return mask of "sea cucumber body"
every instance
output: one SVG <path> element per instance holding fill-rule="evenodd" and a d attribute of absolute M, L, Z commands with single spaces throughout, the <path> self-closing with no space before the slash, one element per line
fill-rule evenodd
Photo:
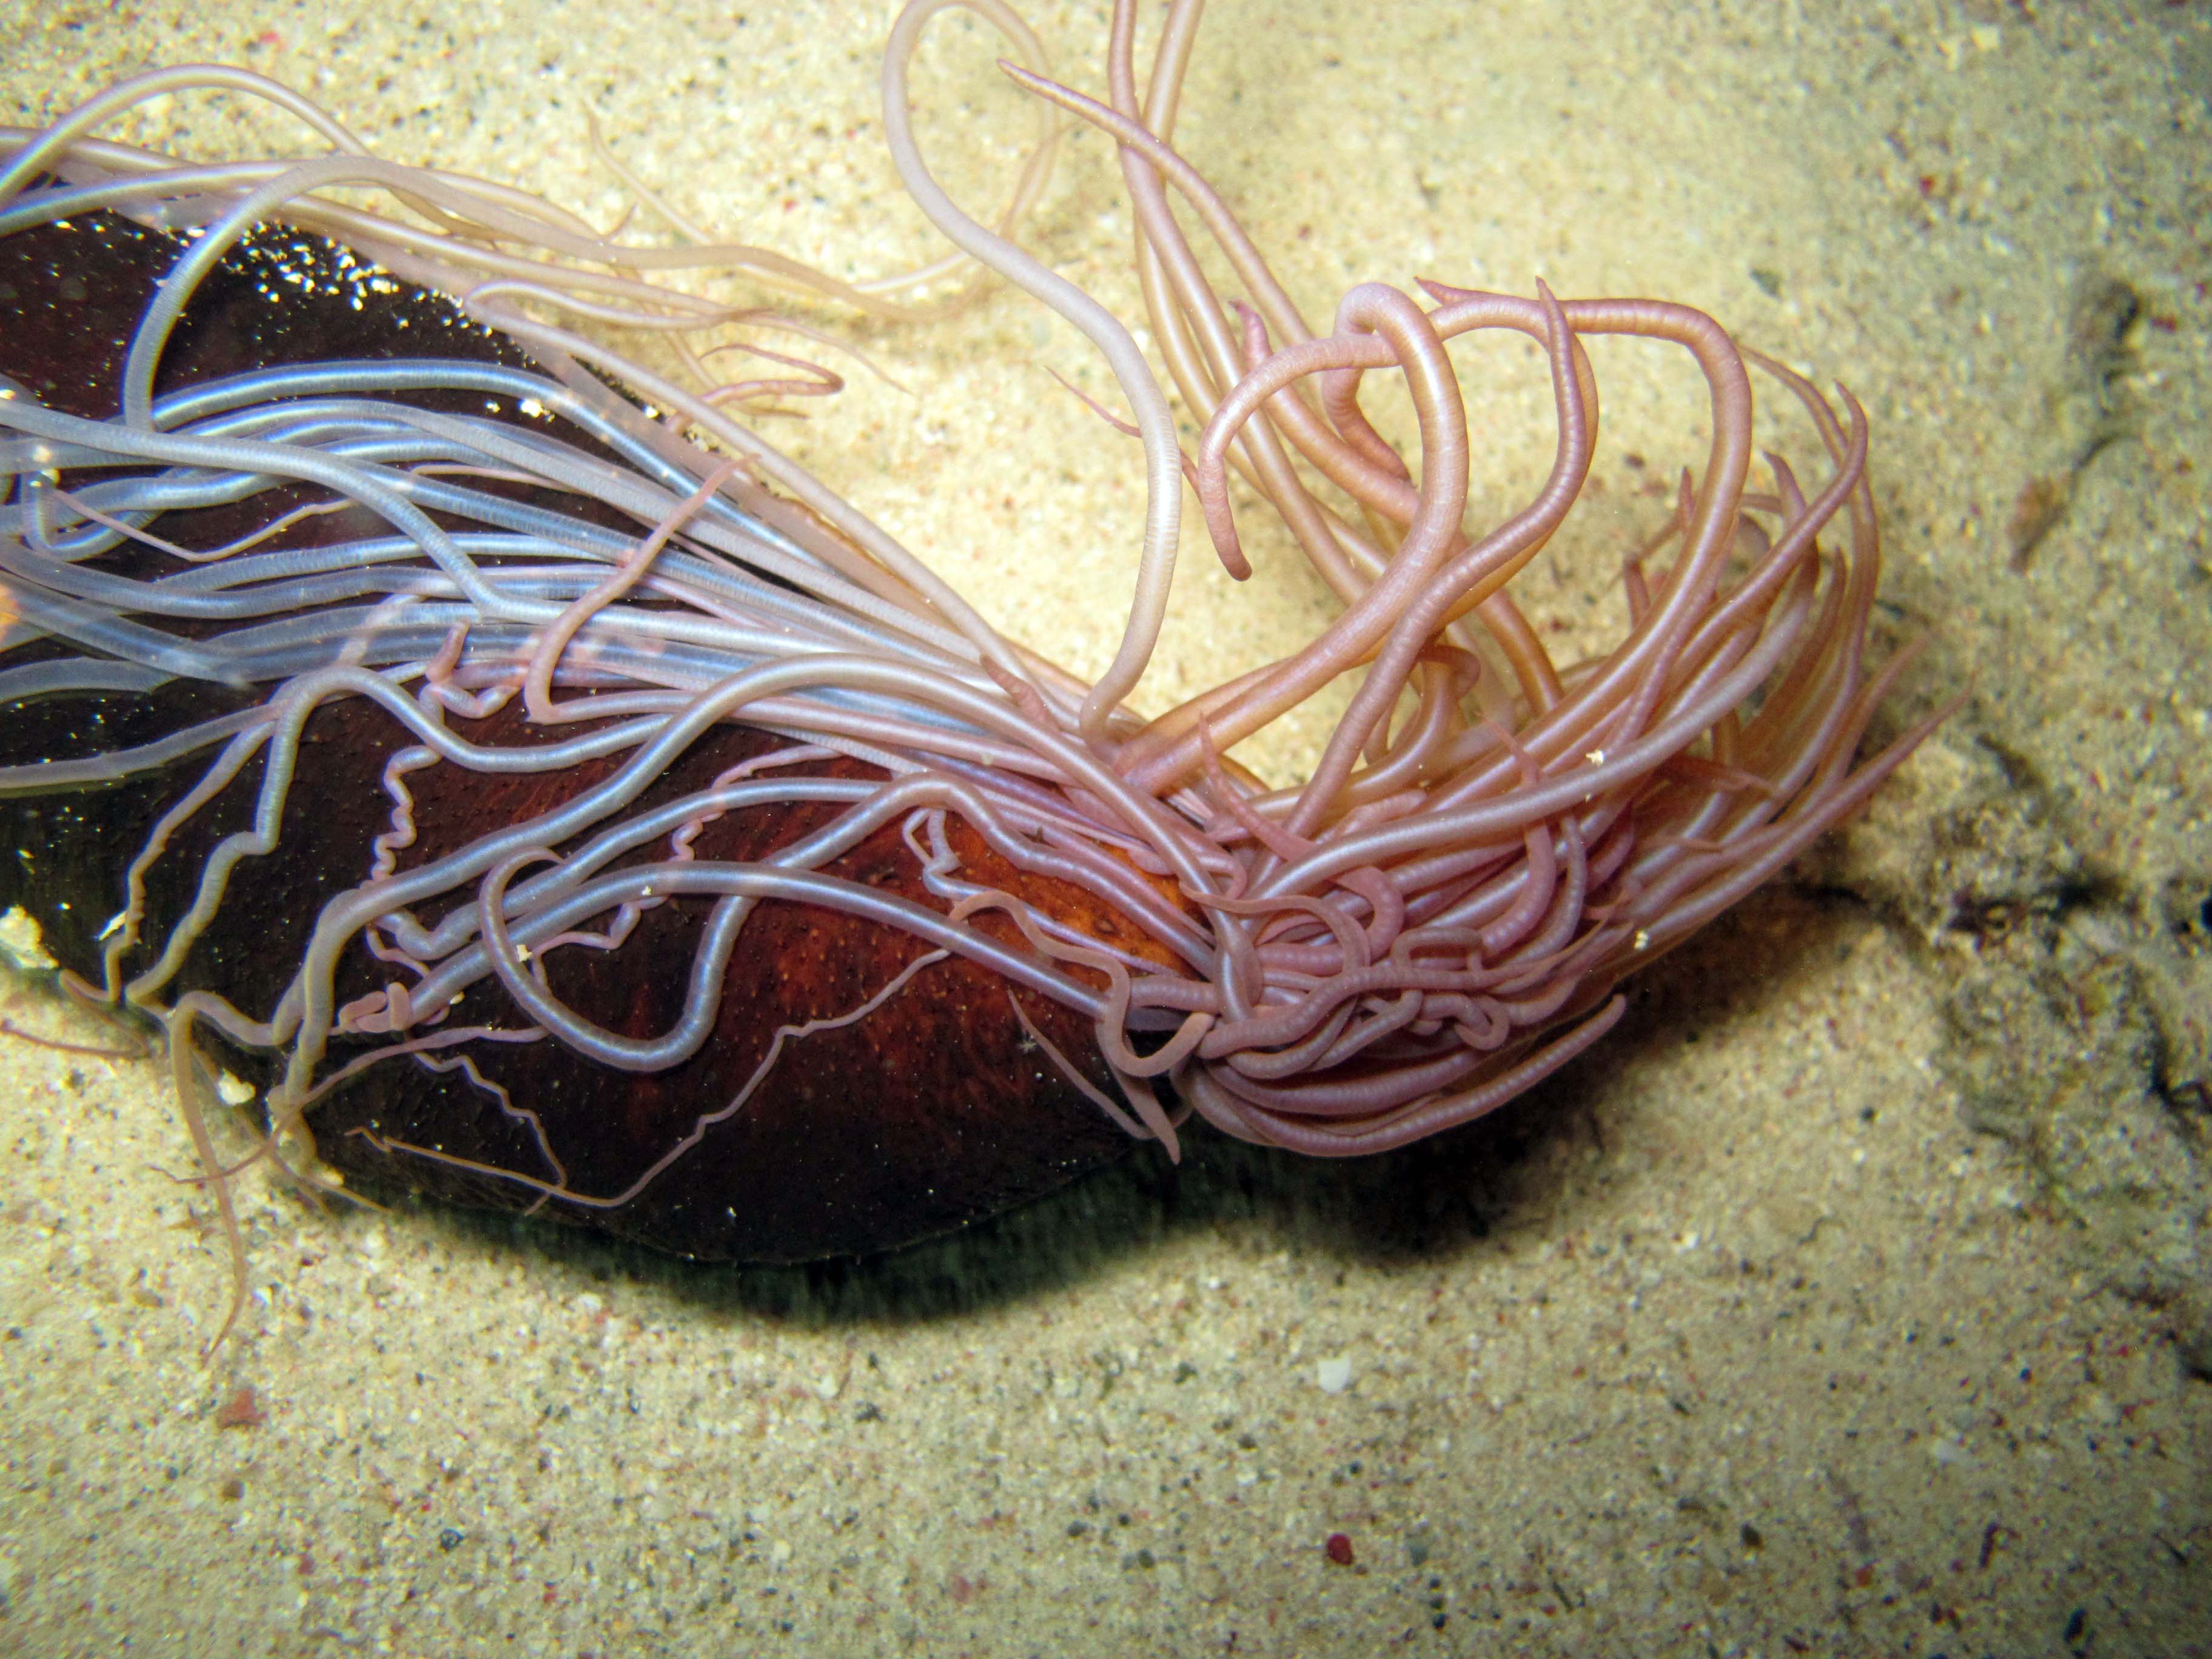
<path fill-rule="evenodd" d="M 1123 1153 L 1131 1142 L 1022 1026 L 1001 977 L 957 957 L 928 965 L 862 1019 L 791 1039 L 744 1103 L 621 1204 L 605 1205 L 747 1086 L 779 1031 L 848 1014 L 884 989 L 928 946 L 896 928 L 807 906 L 767 900 L 745 924 L 708 1040 L 693 1057 L 665 1071 L 628 1073 L 598 1065 L 555 1040 L 468 1046 L 475 1076 L 404 1055 L 378 1061 L 317 1102 L 307 1117 L 323 1160 L 368 1188 L 407 1187 L 471 1206 L 538 1212 L 690 1256 L 784 1261 L 872 1252 L 952 1229 L 1035 1196 Z M 276 1005 L 324 903 L 368 878 L 377 839 L 393 827 L 384 764 L 405 739 L 387 715 L 360 699 L 325 702 L 309 718 L 276 850 L 240 866 L 215 920 L 164 996 L 210 989 L 258 1018 Z M 530 365 L 515 348 L 467 322 L 448 301 L 404 288 L 364 291 L 333 278 L 331 251 L 282 232 L 264 233 L 204 287 L 163 361 L 162 391 L 271 362 L 436 355 Z M 148 295 L 180 245 L 123 221 L 96 216 L 0 240 L 0 368 L 52 407 L 96 417 L 112 414 L 123 350 Z M 203 772 L 205 754 L 112 787 L 0 798 L 0 910 L 21 906 L 60 964 L 99 984 L 100 931 L 124 904 L 125 874 L 156 819 Z M 552 992 L 584 1018 L 627 1037 L 655 1036 L 676 1020 L 710 899 L 679 897 L 646 910 L 618 949 L 556 951 L 544 965 Z M 127 746 L 257 700 L 263 693 L 174 681 L 149 693 L 58 696 L 17 703 L 0 715 L 0 765 Z M 397 856 L 400 871 L 561 803 L 614 766 L 607 760 L 556 772 L 491 776 L 443 762 L 406 775 L 417 838 Z M 251 819 L 258 761 L 151 866 L 143 939 L 157 945 L 190 903 L 205 854 Z M 967 881 L 1006 889 L 1127 950 L 1148 948 L 1137 929 L 1081 891 L 1014 871 L 955 819 L 949 830 Z M 701 860 L 753 860 L 820 826 L 835 806 L 793 800 L 710 821 L 690 847 Z M 697 742 L 633 807 L 641 811 L 691 791 L 784 740 L 727 724 Z M 942 910 L 894 822 L 823 868 Z M 241 507 L 164 517 L 161 534 L 206 547 L 267 521 L 298 498 L 278 490 Z M 1084 1019 L 1043 997 L 1023 992 L 1023 1013 L 1098 1085 L 1110 1080 Z M 529 1024 L 495 981 L 482 981 L 446 1013 L 448 1026 Z M 297 522 L 273 545 L 322 545 L 382 529 L 356 509 Z M 355 941 L 337 976 L 340 1004 L 407 976 Z M 451 720 L 455 733 L 483 744 L 543 741 L 512 705 L 486 721 Z M 282 1054 L 234 1051 L 203 1024 L 199 1040 L 258 1085 L 280 1075 Z M 880 776 L 859 761 L 836 757 L 776 769 L 769 776 Z M 319 1076 L 394 1037 L 337 1036 Z M 1016 943 L 1012 928 L 987 915 L 970 924 Z M 9 666 L 50 648 L 37 641 L 0 659 Z M 307 276 L 275 283 L 271 262 Z M 142 945 L 125 974 L 152 960 Z"/>

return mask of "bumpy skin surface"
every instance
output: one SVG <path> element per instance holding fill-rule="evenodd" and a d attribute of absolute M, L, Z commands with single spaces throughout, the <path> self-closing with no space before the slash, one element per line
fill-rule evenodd
<path fill-rule="evenodd" d="M 930 965 L 866 1019 L 791 1042 L 753 1096 L 633 1198 L 611 1208 L 566 1200 L 617 1194 L 751 1077 L 780 1028 L 849 1013 L 926 948 L 907 934 L 838 914 L 771 901 L 745 925 L 708 1042 L 680 1066 L 640 1075 L 604 1069 L 554 1042 L 470 1048 L 478 1071 L 540 1128 L 457 1070 L 432 1071 L 407 1056 L 379 1063 L 324 1097 L 308 1116 L 322 1158 L 353 1179 L 499 1210 L 529 1209 L 690 1256 L 780 1262 L 872 1252 L 945 1231 L 1030 1199 L 1125 1152 L 1130 1141 L 1026 1035 L 999 976 L 957 958 Z M 380 779 L 397 731 L 382 714 L 349 700 L 322 706 L 309 720 L 276 853 L 240 866 L 217 917 L 165 996 L 209 988 L 258 1018 L 275 1006 L 323 903 L 364 878 L 392 809 Z M 441 299 L 400 287 L 380 292 L 341 279 L 329 250 L 303 237 L 264 233 L 206 285 L 163 361 L 162 391 L 264 364 L 438 354 L 530 365 Z M 53 407 L 93 416 L 112 413 L 123 351 L 144 301 L 179 244 L 98 215 L 0 240 L 0 369 Z M 52 957 L 97 983 L 100 930 L 122 906 L 125 872 L 160 813 L 200 775 L 206 756 L 112 788 L 0 799 L 0 911 L 19 904 L 38 922 Z M 654 1036 L 675 1023 L 709 901 L 683 898 L 647 912 L 621 949 L 556 951 L 546 964 L 553 992 L 586 1017 L 627 1036 Z M 151 694 L 57 696 L 0 709 L 0 765 L 139 743 L 262 695 L 174 682 Z M 598 769 L 493 777 L 442 764 L 409 775 L 419 839 L 398 857 L 403 870 L 586 788 Z M 258 762 L 154 866 L 144 939 L 158 944 L 189 903 L 205 851 L 251 818 Z M 1133 927 L 1079 890 L 1018 875 L 956 823 L 967 879 L 1005 887 L 1127 949 L 1146 948 Z M 835 808 L 795 802 L 716 820 L 693 843 L 702 860 L 754 859 L 817 827 Z M 781 742 L 750 727 L 722 726 L 684 757 L 637 804 L 647 809 Z M 894 825 L 824 868 L 939 908 Z M 164 518 L 159 532 L 187 545 L 213 546 L 276 515 L 297 497 L 275 491 L 244 507 Z M 1108 1079 L 1083 1020 L 1025 992 L 1023 1011 L 1097 1084 Z M 360 508 L 300 521 L 268 546 L 324 544 L 382 529 Z M 477 986 L 449 1016 L 450 1024 L 526 1024 L 497 986 Z M 341 1002 L 405 975 L 355 945 L 337 977 Z M 542 742 L 513 712 L 453 727 L 476 742 Z M 279 1056 L 224 1054 L 230 1066 L 264 1083 L 279 1073 Z M 879 775 L 859 763 L 837 759 L 770 775 Z M 335 1037 L 325 1075 L 374 1043 Z M 483 412 L 483 399 L 429 393 L 410 401 Z M 4 667 L 51 651 L 36 642 L 0 658 Z M 537 502 L 575 512 L 572 499 L 544 495 Z"/>

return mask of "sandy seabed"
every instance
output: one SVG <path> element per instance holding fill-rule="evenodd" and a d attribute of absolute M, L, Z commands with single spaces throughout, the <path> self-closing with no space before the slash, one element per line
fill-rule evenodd
<path fill-rule="evenodd" d="M 204 1361 L 227 1270 L 179 1172 L 191 1157 L 160 1066 L 0 1044 L 0 1655 L 941 1654 L 2183 1655 L 2212 1653 L 2212 1282 L 2206 1010 L 2212 1006 L 2212 14 L 2202 4 L 1221 4 L 1206 22 L 1179 134 L 1316 315 L 1364 278 L 1674 297 L 1866 400 L 1889 556 L 1881 633 L 1933 641 L 1893 717 L 1971 694 L 1863 821 L 1641 981 L 1612 1041 L 1494 1121 L 1379 1163 L 1324 1169 L 1200 1139 L 1180 1171 L 1148 1152 L 1051 1202 L 888 1261 L 799 1272 L 694 1269 L 569 1236 L 422 1208 L 319 1215 L 276 1188 L 249 1188 L 253 1297 L 240 1334 Z M 608 223 L 623 199 L 586 143 L 584 117 L 699 219 L 853 275 L 934 252 L 882 156 L 872 75 L 887 7 L 517 3 L 456 14 L 347 3 L 78 5 L 0 3 L 0 119 L 34 121 L 133 70 L 195 59 L 243 62 L 309 90 L 386 154 L 518 181 Z M 1094 673 L 1117 637 L 1142 503 L 1137 458 L 1042 372 L 1104 385 L 1073 334 L 1004 292 L 939 327 L 851 331 L 902 389 L 861 375 L 832 409 L 769 434 L 899 534 L 1016 636 Z M 1590 507 L 1525 593 L 1566 635 L 1618 620 L 1616 570 L 1707 434 L 1684 363 L 1611 341 L 1593 346 L 1607 422 Z M 1326 610 L 1281 545 L 1237 589 L 1194 534 L 1148 707 L 1291 646 Z M 949 24 L 923 55 L 924 139 L 963 200 L 989 201 L 1025 120 L 978 31 Z M 1111 152 L 1076 138 L 1028 240 L 1125 316 L 1138 315 Z M 1463 359 L 1479 422 L 1478 511 L 1507 512 L 1548 458 L 1548 393 L 1524 354 Z M 202 155 L 297 146 L 282 124 L 191 96 L 137 128 Z M 1101 9 L 1055 3 L 1030 18 L 1077 85 L 1099 84 Z M 114 1036 L 26 980 L 3 995 L 18 1026 L 96 1045 Z M 1325 730 L 1316 715 L 1253 758 L 1290 775 Z"/>

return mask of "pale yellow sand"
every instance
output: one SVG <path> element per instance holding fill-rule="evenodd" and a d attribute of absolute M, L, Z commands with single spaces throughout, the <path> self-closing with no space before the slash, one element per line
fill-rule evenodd
<path fill-rule="evenodd" d="M 225 1291 L 220 1247 L 192 1223 L 189 1150 L 157 1068 L 0 1045 L 0 1654 L 2189 1654 L 2212 1650 L 2212 1389 L 2183 1362 L 2212 1360 L 2202 1170 L 2212 860 L 2207 121 L 2212 43 L 2203 7 L 1260 4 L 1221 3 L 1207 23 L 1180 132 L 1317 317 L 1351 282 L 1414 277 L 1681 298 L 1867 401 L 1891 556 L 1886 635 L 1935 635 L 1904 704 L 1975 693 L 1862 827 L 1655 974 L 1612 1044 L 1490 1128 L 1390 1164 L 1325 1170 L 1208 1148 L 1175 1181 L 1153 1159 L 963 1241 L 838 1274 L 703 1272 L 439 1212 L 319 1216 L 252 1188 L 253 1305 L 212 1366 L 198 1352 Z M 0 4 L 0 119 L 32 119 L 135 68 L 201 58 L 242 61 L 305 87 L 387 153 L 509 179 L 611 221 L 623 199 L 586 144 L 583 114 L 701 219 L 854 275 L 935 251 L 881 156 L 872 69 L 888 8 L 544 3 L 444 13 L 354 4 L 77 6 Z M 854 332 L 907 392 L 864 376 L 809 425 L 771 429 L 1026 641 L 1094 673 L 1116 638 L 1142 502 L 1136 456 L 1042 373 L 1105 385 L 1073 333 L 1005 294 L 941 328 Z M 1703 433 L 1685 366 L 1651 349 L 1597 351 L 1608 435 L 1600 497 L 1530 600 L 1580 630 L 1613 618 L 1613 571 Z M 1151 706 L 1290 644 L 1324 611 L 1278 544 L 1235 592 L 1194 534 Z M 1024 116 L 957 24 L 925 58 L 926 138 L 963 200 L 991 200 Z M 1127 316 L 1127 222 L 1109 149 L 1076 140 L 1029 241 Z M 1540 472 L 1548 415 L 1524 355 L 1464 355 L 1492 459 L 1476 488 L 1494 518 Z M 2146 313 L 2094 386 L 2066 343 L 2074 295 L 2099 272 L 2130 284 Z M 2069 514 L 2022 562 L 2008 559 L 2007 519 L 2032 477 L 2067 475 L 2100 422 L 2128 429 L 2081 471 Z M 297 141 L 193 99 L 165 117 L 196 154 Z M 1099 84 L 1097 9 L 1050 6 L 1031 18 L 1078 85 Z M 9 1018 L 96 1043 L 101 1030 L 24 988 Z M 1311 752 L 1317 719 L 1254 758 L 1280 776 Z"/>

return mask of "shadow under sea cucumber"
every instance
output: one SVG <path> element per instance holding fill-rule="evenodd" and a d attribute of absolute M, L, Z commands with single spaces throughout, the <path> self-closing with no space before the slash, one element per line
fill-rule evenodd
<path fill-rule="evenodd" d="M 1879 565 L 1863 417 L 1678 304 L 1360 284 L 1317 329 L 1134 95 L 1133 7 L 1118 9 L 1104 104 L 1019 70 L 1016 80 L 1117 141 L 1141 234 L 1152 335 L 1200 441 L 1186 457 L 1154 373 L 1118 320 L 937 191 L 905 128 L 904 61 L 935 0 L 900 21 L 886 70 L 885 126 L 910 191 L 966 252 L 1076 322 L 1110 362 L 1146 447 L 1152 512 L 1122 648 L 1095 686 L 1000 635 L 907 552 L 731 416 L 766 383 L 720 384 L 696 344 L 745 316 L 660 283 L 668 264 L 763 265 L 750 249 L 660 258 L 489 185 L 380 163 L 319 115 L 329 156 L 201 170 L 88 136 L 158 75 L 46 132 L 0 131 L 0 472 L 12 482 L 0 515 L 0 808 L 20 854 L 0 879 L 81 994 L 162 1020 L 212 1192 L 228 1206 L 198 1103 L 204 1049 L 262 1085 L 272 1155 L 490 1207 L 538 1212 L 696 1256 L 782 1261 L 879 1249 L 991 1214 L 1197 1117 L 1239 1137 L 1331 1157 L 1397 1146 L 1494 1109 L 1595 1043 L 1620 1015 L 1617 981 L 1703 925 L 1864 802 L 1933 719 L 1860 762 L 1859 741 L 1904 660 L 1863 662 Z M 1711 396 L 1711 453 L 1626 571 L 1629 628 L 1601 654 L 1557 664 L 1510 593 L 1582 498 L 1599 422 L 1585 337 L 1645 337 L 1688 351 Z M 1147 720 L 1125 707 L 1169 605 L 1185 471 L 1223 562 L 1243 574 L 1232 471 L 1280 518 L 1340 608 L 1310 645 Z M 1500 329 L 1541 346 L 1559 422 L 1552 473 L 1521 513 L 1469 526 L 1468 419 L 1449 340 Z M 1343 681 L 1357 687 L 1310 778 L 1270 789 L 1226 757 L 1234 746 Z M 1808 488 L 1780 459 L 1754 488 L 1749 359 L 1811 415 L 1828 472 Z M 679 384 L 565 326 L 564 313 L 672 337 L 698 385 Z M 1419 454 L 1402 456 L 1362 411 L 1366 376 L 1395 378 L 1415 406 Z M 1171 107 L 1196 10 L 1170 14 L 1150 107 Z M 1242 298 L 1216 295 L 1170 205 L 1172 192 L 1239 277 Z M 342 186 L 388 191 L 397 219 L 333 203 Z"/>

